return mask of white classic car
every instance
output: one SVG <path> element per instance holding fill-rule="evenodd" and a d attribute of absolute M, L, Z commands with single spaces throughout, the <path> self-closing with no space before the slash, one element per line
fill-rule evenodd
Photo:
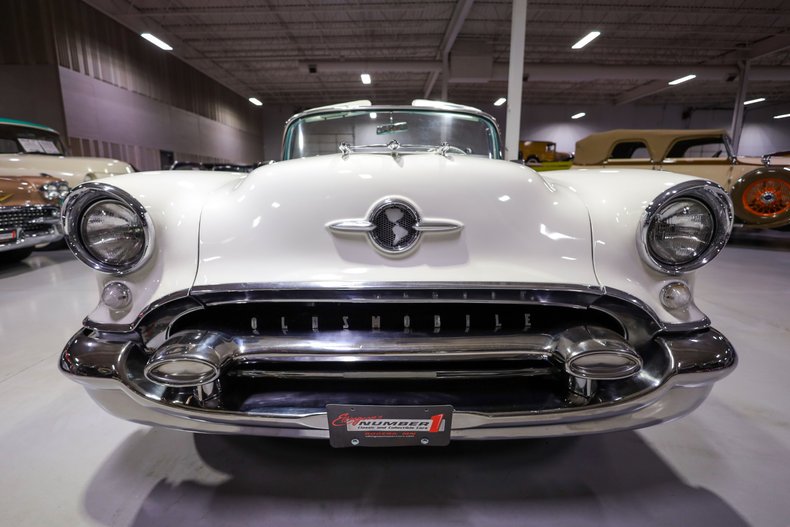
<path fill-rule="evenodd" d="M 116 159 L 89 157 L 68 156 L 58 132 L 50 127 L 24 121 L 0 118 L 0 174 L 9 176 L 16 175 L 48 175 L 66 181 L 71 188 L 80 183 L 114 175 L 131 173 L 135 171 L 130 164 Z"/>
<path fill-rule="evenodd" d="M 497 126 L 490 116 L 470 107 L 416 100 L 411 106 L 375 106 L 361 101 L 306 111 L 287 121 L 281 161 L 245 174 L 199 172 L 141 173 L 80 185 L 62 208 L 67 242 L 78 258 L 98 272 L 100 301 L 62 352 L 60 367 L 110 413 L 133 421 L 201 432 L 328 438 L 333 446 L 442 445 L 457 439 L 492 439 L 583 434 L 648 426 L 680 416 L 694 409 L 738 361 L 732 347 L 693 302 L 694 272 L 719 254 L 729 236 L 733 215 L 729 196 L 714 182 L 676 174 L 634 170 L 566 171 L 538 174 L 526 166 L 504 161 Z"/>

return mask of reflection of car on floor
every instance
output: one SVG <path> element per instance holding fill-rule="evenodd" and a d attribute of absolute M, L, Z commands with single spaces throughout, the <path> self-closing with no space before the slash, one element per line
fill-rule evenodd
<path fill-rule="evenodd" d="M 688 130 L 635 130 L 621 129 L 593 134 L 577 142 L 574 165 L 581 167 L 634 168 L 648 168 L 697 176 L 712 180 L 723 186 L 731 194 L 736 217 L 748 227 L 775 228 L 790 224 L 790 157 L 786 151 L 761 157 L 734 156 L 726 130 L 716 129 Z"/>
<path fill-rule="evenodd" d="M 634 170 L 598 170 L 596 178 L 576 169 L 538 174 L 526 166 L 504 161 L 498 128 L 490 116 L 473 108 L 423 100 L 399 107 L 358 101 L 305 111 L 286 123 L 282 160 L 246 174 L 195 171 L 142 173 L 82 184 L 67 198 L 63 213 L 68 244 L 80 260 L 99 272 L 100 302 L 62 352 L 61 369 L 84 386 L 101 407 L 132 421 L 196 431 L 326 438 L 334 445 L 443 445 L 451 439 L 494 439 L 593 433 L 652 425 L 691 412 L 736 364 L 735 351 L 693 302 L 694 271 L 718 255 L 729 235 L 733 213 L 728 195 L 715 183 L 683 175 Z"/>
<path fill-rule="evenodd" d="M 31 253 L 36 245 L 60 241 L 63 235 L 60 223 L 60 202 L 69 193 L 69 186 L 63 181 L 47 176 L 0 176 L 0 263 L 6 263 L 23 259 Z"/>
<path fill-rule="evenodd" d="M 0 173 L 4 175 L 12 175 L 45 174 L 65 180 L 72 187 L 82 182 L 110 176 L 134 172 L 133 167 L 127 163 L 116 159 L 68 156 L 57 131 L 49 127 L 28 122 L 0 118 Z"/>

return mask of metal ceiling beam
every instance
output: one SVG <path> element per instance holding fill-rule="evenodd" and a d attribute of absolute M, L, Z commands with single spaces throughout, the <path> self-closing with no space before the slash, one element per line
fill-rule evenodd
<path fill-rule="evenodd" d="M 438 71 L 432 72 L 429 76 L 423 89 L 423 98 L 429 98 L 435 84 L 438 78 L 440 71 L 444 73 L 445 81 L 443 82 L 442 99 L 446 101 L 447 97 L 448 67 L 447 68 L 449 54 L 475 0 L 458 0 L 456 4 L 438 50 L 435 58 L 441 60 L 442 69 Z"/>
<path fill-rule="evenodd" d="M 583 82 L 597 80 L 654 80 L 661 81 L 663 86 L 667 86 L 666 82 L 693 72 L 697 76 L 697 80 L 727 81 L 736 78 L 738 74 L 737 65 L 727 66 L 659 66 L 651 65 L 641 66 L 607 65 L 551 64 L 524 64 L 524 74 L 530 81 L 553 82 Z M 299 68 L 306 73 L 314 66 L 316 73 L 353 72 L 375 71 L 380 72 L 440 72 L 443 67 L 440 61 L 385 61 L 299 61 Z M 790 68 L 765 66 L 751 68 L 750 79 L 754 81 L 790 81 Z M 492 81 L 504 81 L 508 79 L 508 63 L 494 63 Z M 450 82 L 455 82 L 451 77 Z"/>
<path fill-rule="evenodd" d="M 790 48 L 790 34 L 781 34 L 772 36 L 757 42 L 742 50 L 735 50 L 721 56 L 716 60 L 736 60 L 740 63 L 747 62 Z M 753 68 L 737 65 L 729 68 L 735 71 L 728 74 L 727 81 L 739 77 L 742 81 L 748 72 L 751 80 L 775 80 L 779 81 L 790 80 L 790 76 L 787 72 L 788 68 L 778 68 L 774 74 L 777 78 L 765 78 L 768 73 L 767 68 Z M 671 87 L 659 81 L 655 81 L 625 93 L 618 97 L 615 102 L 616 105 L 626 104 L 663 91 Z M 711 65 L 698 68 L 692 66 L 686 68 L 687 73 L 695 73 L 700 80 L 696 70 L 713 72 Z M 737 114 L 739 109 L 736 105 L 735 111 L 736 115 L 733 119 L 733 136 L 736 132 Z M 739 87 L 739 94 L 745 91 L 745 83 Z M 737 127 L 738 135 L 740 132 L 739 127 Z"/>

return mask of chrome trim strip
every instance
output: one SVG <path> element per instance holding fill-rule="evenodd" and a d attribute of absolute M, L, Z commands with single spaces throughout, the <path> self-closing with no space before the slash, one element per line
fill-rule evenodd
<path fill-rule="evenodd" d="M 154 234 L 153 221 L 144 206 L 132 196 L 123 190 L 105 183 L 92 181 L 80 184 L 67 197 L 62 207 L 61 218 L 63 223 L 66 243 L 78 259 L 90 267 L 100 272 L 119 276 L 137 270 L 147 262 L 153 254 L 154 244 Z M 140 256 L 133 261 L 123 265 L 110 265 L 99 261 L 90 254 L 80 237 L 80 226 L 83 214 L 89 206 L 101 200 L 108 200 L 117 201 L 131 208 L 141 221 L 145 237 L 145 242 Z"/>
<path fill-rule="evenodd" d="M 341 233 L 346 233 L 350 232 L 355 233 L 367 233 L 373 231 L 376 227 L 370 221 L 363 219 L 349 219 L 345 220 L 340 220 L 329 223 L 325 226 L 331 231 Z"/>
<path fill-rule="evenodd" d="M 461 230 L 465 226 L 461 222 L 453 220 L 428 218 L 421 218 L 414 227 L 414 229 L 420 232 L 455 232 Z"/>
<path fill-rule="evenodd" d="M 650 203 L 643 214 L 636 232 L 638 250 L 644 262 L 655 270 L 671 275 L 677 275 L 697 269 L 707 264 L 721 252 L 729 238 L 732 229 L 734 216 L 732 203 L 728 194 L 720 185 L 708 180 L 691 180 L 676 185 L 665 191 Z M 648 236 L 649 229 L 658 212 L 665 206 L 675 200 L 683 198 L 695 198 L 703 202 L 711 212 L 715 221 L 714 233 L 710 244 L 695 260 L 681 265 L 671 265 L 658 261 L 653 255 L 649 245 Z"/>

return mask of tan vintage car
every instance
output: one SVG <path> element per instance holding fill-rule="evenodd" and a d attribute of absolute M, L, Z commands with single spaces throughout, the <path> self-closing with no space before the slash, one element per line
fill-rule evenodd
<path fill-rule="evenodd" d="M 759 228 L 777 228 L 790 224 L 790 159 L 787 152 L 760 157 L 733 156 L 729 135 L 722 129 L 672 130 L 640 130 L 618 129 L 589 135 L 576 143 L 574 167 L 644 168 L 685 174 L 713 180 L 721 185 L 730 193 L 738 220 L 748 227 Z"/>
<path fill-rule="evenodd" d="M 527 140 L 519 141 L 519 159 L 524 161 L 529 165 L 541 163 L 552 162 L 568 161 L 572 159 L 572 154 L 565 152 L 560 152 L 556 150 L 556 143 L 548 141 Z"/>
<path fill-rule="evenodd" d="M 0 263 L 7 263 L 23 259 L 31 253 L 36 245 L 60 241 L 64 235 L 60 221 L 60 204 L 69 192 L 69 187 L 65 181 L 48 176 L 0 176 Z"/>
<path fill-rule="evenodd" d="M 120 160 L 107 158 L 68 156 L 58 131 L 46 126 L 24 121 L 0 118 L 0 174 L 9 175 L 45 174 L 65 180 L 72 188 L 83 182 L 105 177 L 135 172 L 135 170 L 130 164 Z"/>

